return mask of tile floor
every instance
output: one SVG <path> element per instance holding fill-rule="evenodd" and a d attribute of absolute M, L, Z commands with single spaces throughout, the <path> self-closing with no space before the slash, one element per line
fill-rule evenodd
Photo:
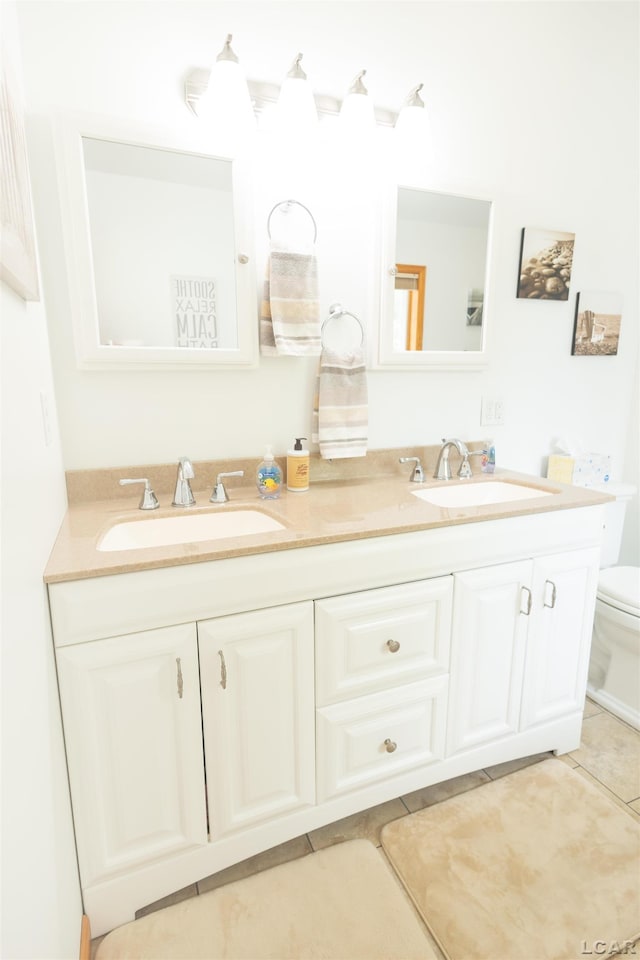
<path fill-rule="evenodd" d="M 380 848 L 380 831 L 386 823 L 505 775 L 515 770 L 539 761 L 551 755 L 545 753 L 501 764 L 449 780 L 397 798 L 330 824 L 255 856 L 206 878 L 138 911 L 136 916 L 141 917 L 164 907 L 309 853 L 349 839 L 366 838 Z M 560 758 L 587 779 L 598 784 L 616 803 L 627 808 L 633 817 L 640 821 L 640 733 L 587 698 L 585 705 L 581 744 L 579 749 Z M 92 944 L 92 954 L 102 938 L 96 938 Z"/>

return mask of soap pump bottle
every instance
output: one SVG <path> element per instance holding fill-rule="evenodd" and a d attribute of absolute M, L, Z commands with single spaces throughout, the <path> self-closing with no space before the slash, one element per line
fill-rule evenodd
<path fill-rule="evenodd" d="M 309 451 L 302 448 L 302 440 L 308 439 L 303 437 L 295 439 L 294 448 L 287 450 L 287 490 L 295 492 L 303 492 L 309 490 Z"/>
<path fill-rule="evenodd" d="M 267 445 L 262 462 L 258 465 L 256 479 L 256 483 L 259 495 L 264 499 L 277 499 L 280 495 L 283 477 L 281 469 L 275 460 L 273 455 L 271 446 Z"/>
<path fill-rule="evenodd" d="M 493 439 L 486 439 L 483 444 L 483 455 L 481 459 L 481 469 L 483 473 L 492 474 L 495 470 L 495 447 Z"/>

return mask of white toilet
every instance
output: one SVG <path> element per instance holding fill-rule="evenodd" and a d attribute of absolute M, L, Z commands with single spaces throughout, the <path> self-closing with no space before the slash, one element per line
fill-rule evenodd
<path fill-rule="evenodd" d="M 635 492 L 635 486 L 612 483 L 602 488 L 617 498 L 606 506 L 605 531 L 603 540 L 589 670 L 588 695 L 595 701 L 636 728 L 640 730 L 640 567 L 616 566 L 619 555 L 626 507 Z"/>

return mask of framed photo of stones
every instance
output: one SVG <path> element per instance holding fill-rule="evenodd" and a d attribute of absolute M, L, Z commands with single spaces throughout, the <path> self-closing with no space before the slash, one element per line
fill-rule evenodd
<path fill-rule="evenodd" d="M 522 233 L 517 298 L 524 299 L 568 301 L 575 239 L 575 234 L 536 228 L 523 228 Z"/>
<path fill-rule="evenodd" d="M 592 291 L 594 292 L 581 292 L 577 294 L 572 347 L 571 354 L 578 356 L 604 356 L 617 355 L 622 313 L 622 296 L 616 293 Z"/>

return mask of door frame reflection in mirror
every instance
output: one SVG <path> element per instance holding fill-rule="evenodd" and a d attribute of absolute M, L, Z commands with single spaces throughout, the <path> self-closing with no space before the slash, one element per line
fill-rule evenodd
<path fill-rule="evenodd" d="M 457 190 L 448 185 L 440 189 L 398 183 L 394 181 L 383 187 L 380 200 L 380 246 L 381 256 L 380 273 L 381 283 L 380 312 L 376 340 L 372 347 L 371 365 L 373 369 L 422 370 L 434 368 L 456 370 L 482 370 L 488 365 L 488 329 L 487 325 L 492 238 L 495 204 L 489 197 Z M 428 335 L 428 301 L 425 296 L 424 332 L 422 350 L 417 345 L 413 348 L 399 348 L 400 339 L 394 336 L 394 317 L 395 279 L 398 269 L 399 252 L 397 246 L 398 222 L 398 196 L 401 189 L 428 195 L 445 204 L 450 197 L 452 210 L 469 200 L 470 208 L 486 206 L 486 253 L 483 268 L 483 317 L 481 350 L 430 350 L 426 342 Z M 476 281 L 457 291 L 461 306 L 461 325 L 466 326 L 468 288 L 479 286 Z M 430 283 L 436 279 L 435 274 L 429 272 Z M 431 272 L 431 263 L 426 265 Z"/>
<path fill-rule="evenodd" d="M 406 303 L 406 332 L 404 337 L 407 350 L 422 350 L 423 344 L 423 332 L 427 269 L 425 265 L 410 265 L 397 263 L 394 284 L 395 291 L 406 290 L 407 294 Z"/>
<path fill-rule="evenodd" d="M 177 131 L 169 131 L 111 118 L 75 114 L 57 118 L 54 132 L 64 247 L 77 365 L 80 369 L 183 369 L 191 367 L 210 369 L 254 369 L 258 363 L 257 318 L 257 284 L 253 246 L 253 208 L 250 178 L 244 161 L 212 153 L 205 135 L 187 128 Z M 83 141 L 88 139 L 166 151 L 230 164 L 233 199 L 233 246 L 235 269 L 236 346 L 232 348 L 153 346 L 101 343 L 92 248 Z M 167 276 L 167 310 L 170 309 L 170 276 Z"/>

